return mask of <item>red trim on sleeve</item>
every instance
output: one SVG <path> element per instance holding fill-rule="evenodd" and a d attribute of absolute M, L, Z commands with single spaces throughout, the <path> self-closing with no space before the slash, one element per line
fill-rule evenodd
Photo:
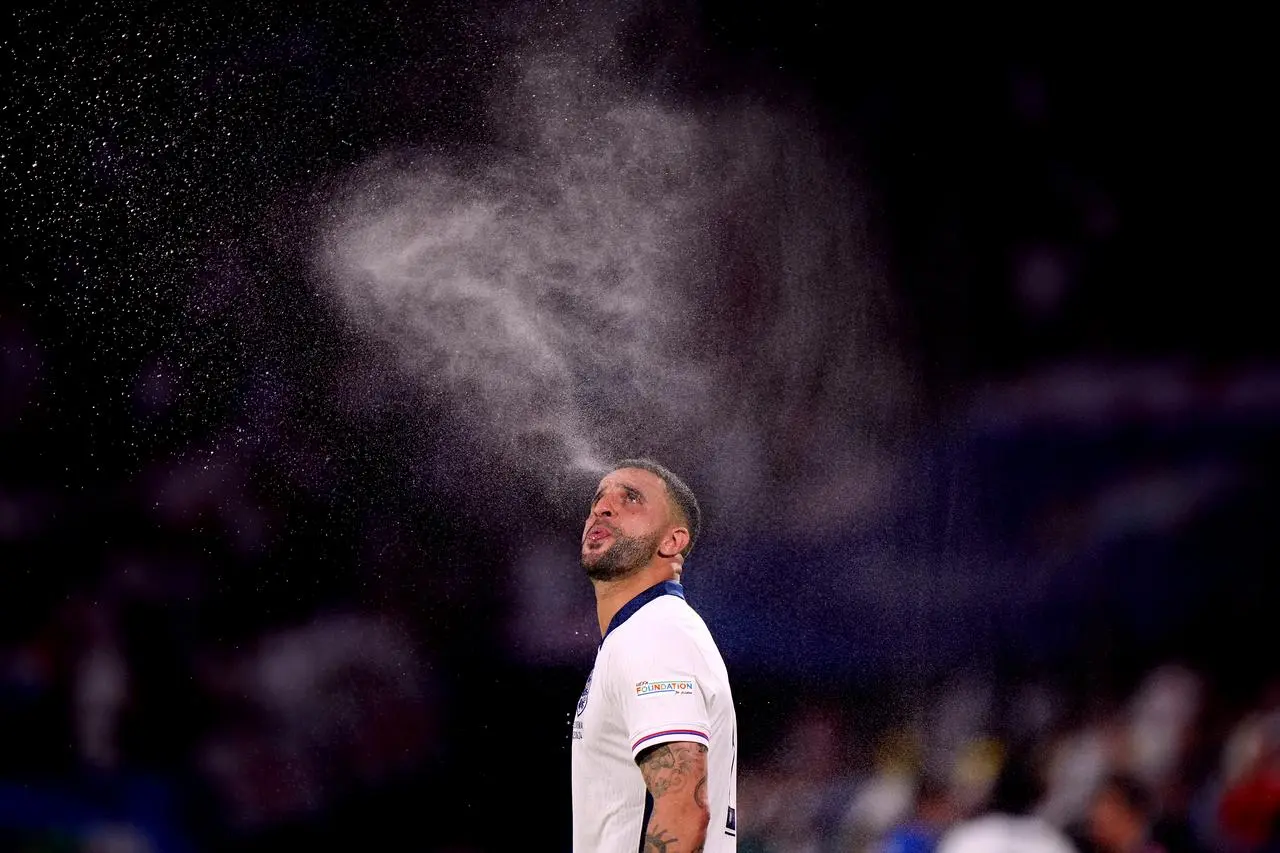
<path fill-rule="evenodd" d="M 643 744 L 656 738 L 672 735 L 692 735 L 702 741 L 709 741 L 709 736 L 705 733 L 701 731 L 689 729 L 674 729 L 672 730 L 666 730 L 646 735 L 635 742 L 632 747 L 633 753 L 639 749 Z"/>

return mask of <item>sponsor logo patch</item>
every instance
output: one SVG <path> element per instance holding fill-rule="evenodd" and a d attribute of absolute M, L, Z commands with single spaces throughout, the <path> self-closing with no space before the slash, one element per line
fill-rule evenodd
<path fill-rule="evenodd" d="M 661 694 L 690 695 L 694 692 L 696 685 L 694 679 L 676 679 L 674 680 L 659 680 L 638 682 L 635 689 L 637 696 L 644 696 Z"/>

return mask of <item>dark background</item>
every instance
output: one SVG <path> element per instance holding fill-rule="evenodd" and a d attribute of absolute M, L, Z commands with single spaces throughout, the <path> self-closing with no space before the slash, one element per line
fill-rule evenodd
<path fill-rule="evenodd" d="M 374 364 L 380 355 L 334 313 L 314 283 L 307 239 L 335 181 L 373 156 L 393 150 L 471 151 L 494 143 L 481 105 L 528 7 L 457 4 L 59 4 L 6 12 L 2 182 L 8 246 L 0 315 L 0 823 L 18 850 L 69 849 L 103 814 L 148 833 L 153 850 L 261 850 L 407 839 L 408 850 L 488 850 L 568 847 L 568 716 L 591 661 L 521 647 L 508 627 L 522 609 L 510 569 L 539 535 L 574 542 L 578 522 L 539 505 L 531 484 L 489 469 L 468 474 L 484 486 L 464 498 L 437 484 L 421 461 L 454 452 L 428 393 L 404 387 L 397 404 L 355 415 L 334 388 L 354 353 Z M 625 54 L 637 75 L 662 72 L 673 97 L 696 105 L 730 91 L 807 103 L 864 188 L 921 393 L 920 428 L 903 453 L 899 491 L 912 497 L 881 524 L 813 542 L 794 536 L 705 543 L 688 576 L 689 597 L 717 634 L 735 680 L 745 775 L 766 761 L 804 708 L 840 706 L 867 731 L 961 668 L 1001 686 L 1031 677 L 1053 679 L 1070 705 L 1119 704 L 1146 671 L 1169 660 L 1195 669 L 1229 721 L 1276 675 L 1275 477 L 1280 381 L 1264 247 L 1266 114 L 1257 23 L 1153 20 L 1127 31 L 1109 18 L 1046 11 L 1042 20 L 931 18 L 799 2 L 670 4 L 618 11 Z M 371 670 L 352 652 L 282 704 L 254 700 L 254 657 L 283 635 L 312 650 L 373 625 L 393 625 L 395 640 L 350 642 L 394 662 Z M 86 755 L 85 665 L 102 648 L 129 671 L 112 759 Z M 214 753 L 257 763 L 263 816 L 249 818 L 212 770 Z"/>

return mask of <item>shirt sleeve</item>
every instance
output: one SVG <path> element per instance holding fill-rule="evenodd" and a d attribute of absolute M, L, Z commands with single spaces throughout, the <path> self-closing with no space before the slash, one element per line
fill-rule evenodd
<path fill-rule="evenodd" d="M 641 647 L 630 647 L 615 659 L 617 677 L 615 682 L 624 723 L 627 730 L 633 758 L 646 748 L 664 743 L 686 741 L 709 746 L 710 726 L 703 680 L 700 676 L 700 653 L 690 638 L 674 632 Z"/>

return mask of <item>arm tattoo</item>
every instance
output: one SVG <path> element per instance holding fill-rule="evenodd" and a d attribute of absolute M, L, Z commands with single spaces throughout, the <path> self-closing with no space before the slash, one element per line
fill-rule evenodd
<path fill-rule="evenodd" d="M 707 746 L 690 742 L 676 742 L 657 745 L 643 751 L 636 758 L 647 788 L 654 801 L 654 811 L 644 837 L 643 853 L 700 853 L 704 850 L 708 802 L 707 781 Z M 675 830 L 687 840 L 682 843 Z"/>
<path fill-rule="evenodd" d="M 706 779 L 705 769 L 700 779 L 694 782 L 695 769 L 698 763 L 704 768 L 706 762 L 697 762 L 696 758 L 706 755 L 707 747 L 700 744 L 682 742 L 673 744 L 661 744 L 643 752 L 637 758 L 646 786 L 655 801 L 669 792 L 677 792 L 687 788 L 693 783 L 695 800 L 701 805 L 705 802 L 706 795 L 705 791 Z"/>
<path fill-rule="evenodd" d="M 668 830 L 660 830 L 646 834 L 643 853 L 679 853 L 679 848 L 670 846 L 678 843 L 680 839 L 669 836 Z M 701 844 L 691 850 L 691 853 L 703 853 L 705 845 Z"/>
<path fill-rule="evenodd" d="M 655 832 L 646 833 L 644 853 L 674 853 L 671 846 L 678 843 L 679 839 L 672 836 L 665 830 L 659 830 Z"/>

